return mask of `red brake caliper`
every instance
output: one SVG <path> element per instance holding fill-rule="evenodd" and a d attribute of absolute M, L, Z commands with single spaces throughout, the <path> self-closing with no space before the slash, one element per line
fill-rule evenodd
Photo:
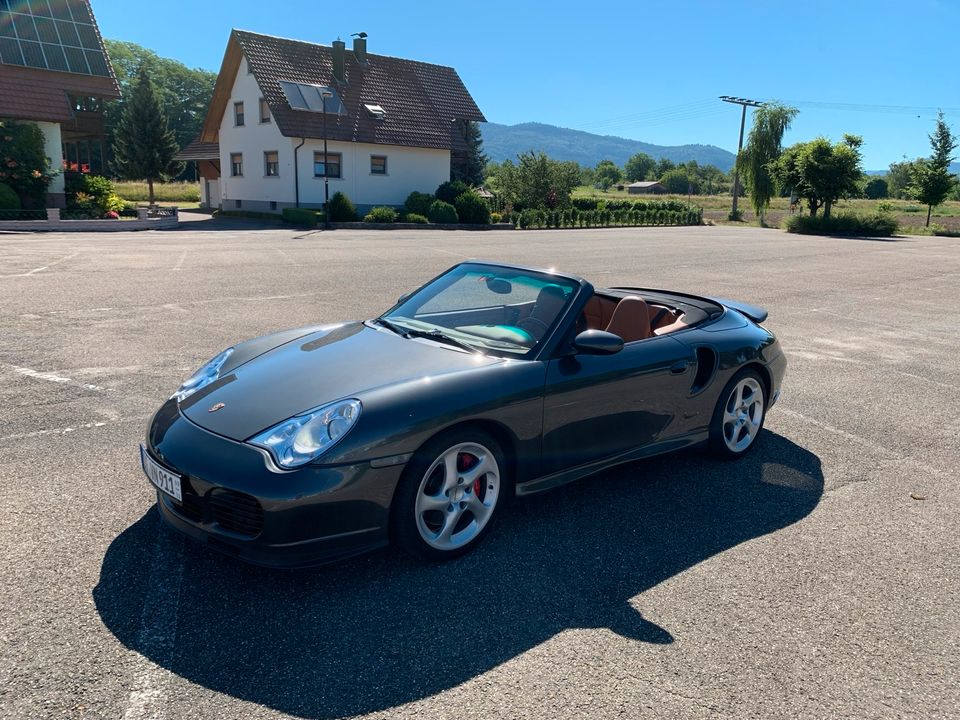
<path fill-rule="evenodd" d="M 469 469 L 475 465 L 478 459 L 474 456 L 467 453 L 459 453 L 457 463 L 459 472 L 463 472 Z M 480 478 L 478 475 L 473 484 L 473 492 L 478 498 L 480 495 Z"/>

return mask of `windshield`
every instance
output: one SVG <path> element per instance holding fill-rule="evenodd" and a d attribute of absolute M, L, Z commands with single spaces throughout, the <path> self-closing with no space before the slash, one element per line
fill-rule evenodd
<path fill-rule="evenodd" d="M 569 279 L 523 270 L 493 266 L 466 264 L 456 267 L 415 293 L 381 318 L 394 331 L 412 337 L 420 336 L 501 356 L 528 357 L 559 320 L 577 289 L 579 284 Z"/>

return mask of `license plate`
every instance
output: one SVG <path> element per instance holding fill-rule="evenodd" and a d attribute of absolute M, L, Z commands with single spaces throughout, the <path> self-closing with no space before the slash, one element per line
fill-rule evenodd
<path fill-rule="evenodd" d="M 142 467 L 147 477 L 156 488 L 172 497 L 178 501 L 182 502 L 181 480 L 180 476 L 166 469 L 154 461 L 149 456 L 144 446 L 141 444 L 140 449 Z"/>

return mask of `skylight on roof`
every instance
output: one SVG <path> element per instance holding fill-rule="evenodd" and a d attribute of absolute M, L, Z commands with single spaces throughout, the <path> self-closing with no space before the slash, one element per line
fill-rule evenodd
<path fill-rule="evenodd" d="M 332 87 L 287 81 L 280 81 L 281 88 L 291 109 L 312 112 L 323 113 L 325 106 L 326 113 L 342 115 L 347 113 L 340 97 L 336 90 Z M 324 105 L 323 95 L 328 95 Z"/>
<path fill-rule="evenodd" d="M 376 119 L 383 119 L 386 114 L 385 110 L 379 105 L 373 104 L 365 104 L 364 106 L 369 113 Z"/>

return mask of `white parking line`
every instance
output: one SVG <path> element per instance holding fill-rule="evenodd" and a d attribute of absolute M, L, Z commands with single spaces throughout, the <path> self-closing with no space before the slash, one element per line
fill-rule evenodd
<path fill-rule="evenodd" d="M 77 256 L 80 253 L 75 253 L 61 258 L 47 265 L 33 269 L 28 272 L 4 275 L 0 275 L 0 278 L 21 277 L 25 277 L 30 276 L 48 269 Z"/>
<path fill-rule="evenodd" d="M 184 250 L 180 256 L 178 261 L 172 269 L 174 271 L 180 271 L 189 251 Z"/>
<path fill-rule="evenodd" d="M 143 657 L 138 658 L 139 670 L 134 674 L 133 685 L 123 715 L 123 720 L 140 720 L 165 716 L 163 695 L 165 685 L 170 673 L 162 667 L 170 662 L 175 649 L 183 572 L 183 539 L 160 527 L 150 568 L 143 609 L 141 615 L 137 646 Z"/>
<path fill-rule="evenodd" d="M 27 368 L 12 366 L 7 366 L 12 368 L 16 373 L 36 379 L 61 384 L 102 392 L 111 390 L 111 389 L 96 385 L 82 382 L 50 372 L 43 372 Z"/>
<path fill-rule="evenodd" d="M 80 424 L 74 426 L 34 431 L 26 433 L 21 433 L 3 436 L 0 436 L 0 442 L 9 441 L 14 441 L 49 435 L 63 435 L 80 430 L 88 429 L 106 426 L 107 422 L 93 422 Z"/>

